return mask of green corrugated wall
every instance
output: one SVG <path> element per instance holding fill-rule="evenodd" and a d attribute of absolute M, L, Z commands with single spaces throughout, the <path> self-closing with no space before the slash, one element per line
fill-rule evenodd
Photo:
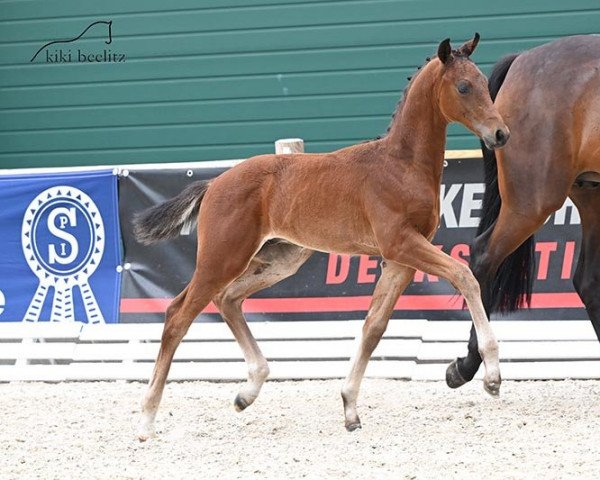
<path fill-rule="evenodd" d="M 450 37 L 458 44 L 479 31 L 483 38 L 473 59 L 486 71 L 501 55 L 541 44 L 559 36 L 600 31 L 600 0 L 538 0 L 491 2 L 486 1 L 408 0 L 384 1 L 216 0 L 167 2 L 163 0 L 49 1 L 1 1 L 0 6 L 0 168 L 35 166 L 83 165 L 189 161 L 245 157 L 274 150 L 271 141 L 283 137 L 303 137 L 308 151 L 326 151 L 374 137 L 384 131 L 407 78 L 444 37 Z M 29 59 L 48 41 L 76 37 L 88 24 L 99 20 L 112 21 L 112 44 L 104 45 L 107 25 L 96 25 L 77 42 L 49 47 L 48 51 L 71 50 L 72 63 L 49 64 L 43 51 L 32 64 Z M 78 51 L 126 54 L 125 62 L 80 63 L 75 60 Z M 447 148 L 476 148 L 477 140 L 462 128 L 451 127 Z"/>

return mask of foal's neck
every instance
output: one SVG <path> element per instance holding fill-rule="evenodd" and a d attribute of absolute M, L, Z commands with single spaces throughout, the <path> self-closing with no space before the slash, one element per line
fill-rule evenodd
<path fill-rule="evenodd" d="M 447 127 L 448 122 L 440 110 L 437 88 L 437 82 L 441 76 L 442 63 L 436 59 L 425 65 L 413 80 L 407 93 L 399 112 L 397 112 L 388 134 L 384 139 L 389 159 L 393 162 L 400 161 L 411 162 L 415 168 L 422 168 L 430 172 L 438 184 L 442 176 Z"/>

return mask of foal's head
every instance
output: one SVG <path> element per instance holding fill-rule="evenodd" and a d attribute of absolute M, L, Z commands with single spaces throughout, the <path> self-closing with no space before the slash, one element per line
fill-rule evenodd
<path fill-rule="evenodd" d="M 451 48 L 449 38 L 439 44 L 437 55 L 442 64 L 442 75 L 437 84 L 438 92 L 439 106 L 443 114 L 449 121 L 461 123 L 482 139 L 489 149 L 502 147 L 507 141 L 510 134 L 508 129 L 495 107 L 488 91 L 487 79 L 479 69 L 469 58 L 477 46 L 480 35 L 476 33 L 473 39 L 465 43 L 456 51 Z"/>

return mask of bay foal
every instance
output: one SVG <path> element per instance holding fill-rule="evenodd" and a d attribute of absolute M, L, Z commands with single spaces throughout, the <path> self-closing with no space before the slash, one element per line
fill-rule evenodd
<path fill-rule="evenodd" d="M 493 395 L 498 395 L 501 380 L 498 359 L 498 347 L 481 302 L 479 286 L 469 268 L 440 251 L 430 243 L 439 223 L 439 194 L 443 167 L 447 124 L 458 121 L 479 136 L 491 149 L 504 145 L 509 135 L 507 128 L 492 104 L 484 75 L 469 59 L 479 40 L 477 33 L 474 39 L 452 51 L 448 38 L 440 43 L 436 57 L 423 66 L 410 83 L 387 134 L 383 138 L 324 154 L 263 155 L 251 158 L 212 180 L 193 183 L 178 196 L 143 213 L 136 221 L 136 235 L 141 242 L 148 243 L 176 236 L 186 222 L 198 220 L 198 245 L 196 269 L 189 284 L 173 301 L 167 310 L 160 350 L 142 407 L 139 438 L 145 440 L 154 434 L 154 421 L 175 350 L 196 317 L 213 299 L 241 347 L 249 368 L 248 382 L 242 387 L 235 401 L 236 408 L 241 411 L 255 400 L 268 373 L 268 366 L 243 317 L 240 304 L 249 294 L 292 274 L 315 251 L 383 256 L 381 277 L 376 286 L 357 352 L 342 390 L 346 429 L 353 430 L 361 426 L 355 406 L 360 384 L 370 357 L 384 332 L 397 299 L 412 279 L 416 269 L 446 278 L 463 294 L 477 330 L 479 350 L 485 365 L 484 388 Z"/>

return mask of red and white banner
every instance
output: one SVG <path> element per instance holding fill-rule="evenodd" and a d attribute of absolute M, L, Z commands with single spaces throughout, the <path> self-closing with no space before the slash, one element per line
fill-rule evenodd
<path fill-rule="evenodd" d="M 195 264 L 196 238 L 194 234 L 149 247 L 138 244 L 131 235 L 131 219 L 135 213 L 177 194 L 190 182 L 215 176 L 223 172 L 222 168 L 130 170 L 128 176 L 120 179 L 120 210 L 127 268 L 123 273 L 121 309 L 121 322 L 158 321 L 172 298 L 183 289 L 191 277 Z M 317 253 L 292 277 L 246 300 L 243 307 L 250 320 L 288 320 L 361 318 L 368 309 L 372 292 L 380 273 L 379 258 L 364 256 L 351 258 L 343 255 Z M 552 215 L 536 236 L 536 278 L 531 309 L 518 312 L 511 318 L 583 319 L 587 316 L 571 282 L 577 259 L 580 235 L 580 219 L 576 208 L 568 199 L 564 206 Z M 468 263 L 470 245 L 478 225 L 484 186 L 481 159 L 448 160 L 441 189 L 441 215 L 440 228 L 433 241 L 436 246 L 460 261 Z M 395 318 L 465 319 L 470 317 L 464 309 L 462 299 L 448 281 L 418 271 L 413 281 L 396 305 Z M 211 320 L 217 312 L 214 305 L 209 305 L 200 319 Z"/>

